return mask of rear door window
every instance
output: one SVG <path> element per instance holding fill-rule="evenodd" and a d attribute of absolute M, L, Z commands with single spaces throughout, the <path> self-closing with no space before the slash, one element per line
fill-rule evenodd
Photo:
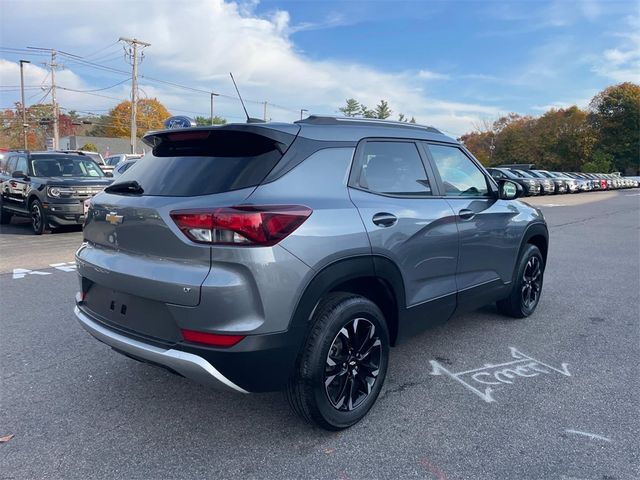
<path fill-rule="evenodd" d="M 135 180 L 143 190 L 143 195 L 160 196 L 193 196 L 213 194 L 257 186 L 280 160 L 289 145 L 259 134 L 243 131 L 197 131 L 167 133 L 153 150 L 153 154 L 148 154 L 138 161 L 136 168 L 127 170 L 114 184 Z"/>

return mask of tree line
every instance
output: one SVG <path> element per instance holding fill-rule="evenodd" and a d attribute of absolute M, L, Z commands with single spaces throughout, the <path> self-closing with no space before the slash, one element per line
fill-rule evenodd
<path fill-rule="evenodd" d="M 463 135 L 459 140 L 486 166 L 517 163 L 532 163 L 538 168 L 556 171 L 580 171 L 600 173 L 619 171 L 629 174 L 640 174 L 640 85 L 628 82 L 607 87 L 592 98 L 586 111 L 574 105 L 568 108 L 550 109 L 540 117 L 526 116 L 512 113 L 480 126 L 474 131 Z"/>
<path fill-rule="evenodd" d="M 370 109 L 365 105 L 353 98 L 350 98 L 345 100 L 345 105 L 338 110 L 346 117 L 357 117 L 377 119 L 388 119 L 392 116 L 393 112 L 390 108 L 388 102 L 382 99 L 373 109 Z M 408 118 L 404 113 L 399 113 L 397 120 L 401 122 L 416 123 L 415 117 Z"/>

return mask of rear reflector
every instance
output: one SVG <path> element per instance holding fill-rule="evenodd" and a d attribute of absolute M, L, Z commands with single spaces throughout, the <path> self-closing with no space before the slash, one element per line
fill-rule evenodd
<path fill-rule="evenodd" d="M 290 234 L 302 224 L 311 214 L 312 210 L 308 207 L 296 205 L 272 205 L 270 206 L 240 206 L 209 209 L 181 210 L 170 212 L 171 217 L 183 233 L 194 242 L 225 245 L 268 246 L 274 245 Z"/>
<path fill-rule="evenodd" d="M 182 329 L 181 332 L 184 339 L 190 342 L 199 343 L 219 347 L 230 347 L 238 343 L 247 336 L 241 335 L 231 335 L 215 334 L 191 330 Z"/>

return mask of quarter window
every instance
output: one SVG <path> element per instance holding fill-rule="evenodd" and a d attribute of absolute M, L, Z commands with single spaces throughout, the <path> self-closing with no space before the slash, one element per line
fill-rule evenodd
<path fill-rule="evenodd" d="M 359 187 L 377 193 L 395 195 L 426 195 L 431 194 L 431 190 L 425 169 L 416 145 L 411 142 L 367 142 L 364 147 L 363 155 L 359 158 L 359 162 L 356 166 L 359 176 L 357 183 Z"/>
<path fill-rule="evenodd" d="M 489 196 L 486 176 L 481 171 L 459 148 L 455 147 L 440 145 L 427 145 L 442 180 L 446 196 Z"/>

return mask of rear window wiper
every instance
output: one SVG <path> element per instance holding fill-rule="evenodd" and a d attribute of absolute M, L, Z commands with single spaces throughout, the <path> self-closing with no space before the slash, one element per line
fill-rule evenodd
<path fill-rule="evenodd" d="M 112 184 L 103 190 L 108 193 L 123 193 L 127 194 L 140 195 L 144 193 L 143 189 L 137 181 L 133 180 Z"/>

